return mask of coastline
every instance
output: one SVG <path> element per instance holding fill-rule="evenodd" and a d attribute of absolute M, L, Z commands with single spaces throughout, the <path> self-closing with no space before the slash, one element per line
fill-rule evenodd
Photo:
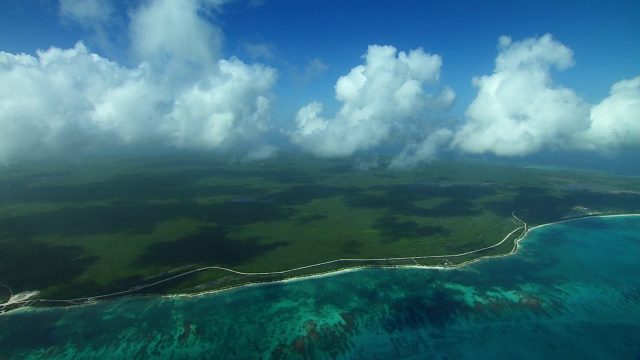
<path fill-rule="evenodd" d="M 531 227 L 530 230 L 556 224 L 564 223 L 583 219 L 590 218 L 604 217 L 602 218 L 610 217 L 636 217 L 640 216 L 640 213 L 632 213 L 630 214 L 591 214 L 579 217 L 565 219 L 554 222 L 542 224 Z"/>
<path fill-rule="evenodd" d="M 0 315 L 12 313 L 16 311 L 22 311 L 35 308 L 32 304 L 36 302 L 48 302 L 69 303 L 67 307 L 87 305 L 109 300 L 122 296 L 144 296 L 173 298 L 198 296 L 218 293 L 253 286 L 262 286 L 279 283 L 293 282 L 315 278 L 319 278 L 337 275 L 362 269 L 373 268 L 387 269 L 396 268 L 405 268 L 435 270 L 452 270 L 484 260 L 508 256 L 517 253 L 521 241 L 533 230 L 544 227 L 588 218 L 627 217 L 640 217 L 639 213 L 625 214 L 592 214 L 538 225 L 531 227 L 512 213 L 512 217 L 524 224 L 509 233 L 499 242 L 493 245 L 463 253 L 446 255 L 432 255 L 409 257 L 371 259 L 355 259 L 349 258 L 332 260 L 324 262 L 276 272 L 266 272 L 246 273 L 222 267 L 210 266 L 196 269 L 156 282 L 131 289 L 114 293 L 88 297 L 64 300 L 36 299 L 21 299 L 0 304 Z M 220 270 L 246 276 L 257 276 L 284 275 L 288 273 L 339 262 L 365 262 L 388 261 L 425 259 L 459 257 L 469 255 L 494 248 L 500 246 L 519 230 L 524 230 L 515 240 L 512 250 L 503 254 L 481 256 L 458 264 L 440 265 L 411 265 L 369 265 L 363 264 L 306 275 L 293 276 L 278 280 L 251 282 L 199 292 L 179 294 L 134 294 L 139 290 L 150 287 L 184 276 L 194 273 L 209 270 Z M 4 307 L 10 305 L 22 305 L 10 310 L 4 312 Z"/>
<path fill-rule="evenodd" d="M 458 267 L 473 263 L 482 260 L 502 257 L 509 256 L 516 253 L 518 250 L 520 241 L 521 241 L 533 230 L 549 226 L 554 225 L 591 218 L 625 217 L 640 217 L 640 213 L 632 213 L 630 214 L 591 214 L 579 217 L 567 219 L 560 220 L 555 222 L 546 223 L 538 225 L 532 227 L 528 227 L 522 235 L 514 240 L 514 246 L 511 252 L 505 254 L 489 255 L 470 260 L 457 265 L 455 266 Z"/>
<path fill-rule="evenodd" d="M 606 217 L 640 217 L 640 214 L 633 213 L 631 214 L 594 214 L 542 224 L 531 227 L 526 226 L 526 223 L 519 219 L 526 227 L 525 231 L 518 237 L 514 241 L 513 249 L 509 252 L 504 254 L 488 255 L 469 260 L 458 264 L 445 266 L 437 265 L 397 265 L 393 266 L 385 265 L 365 265 L 349 267 L 315 274 L 298 276 L 285 279 L 265 282 L 248 283 L 241 285 L 195 293 L 185 294 L 157 295 L 163 297 L 190 297 L 211 294 L 252 286 L 263 286 L 276 283 L 282 283 L 291 282 L 315 278 L 319 278 L 337 275 L 344 273 L 370 268 L 386 269 L 397 268 L 406 268 L 432 270 L 452 270 L 484 260 L 488 260 L 496 258 L 505 257 L 517 253 L 519 247 L 519 243 L 533 230 L 547 226 L 590 218 Z M 475 250 L 465 253 L 450 255 L 417 256 L 412 258 L 448 257 L 462 256 L 496 247 L 502 244 L 511 234 L 522 228 L 520 227 L 511 232 L 500 242 L 489 247 Z M 346 260 L 358 260 L 356 259 L 339 259 L 333 261 Z M 380 260 L 378 259 L 358 259 L 362 261 L 367 260 Z M 301 268 L 287 270 L 293 271 Z M 408 258 L 395 258 L 398 259 L 410 259 Z"/>

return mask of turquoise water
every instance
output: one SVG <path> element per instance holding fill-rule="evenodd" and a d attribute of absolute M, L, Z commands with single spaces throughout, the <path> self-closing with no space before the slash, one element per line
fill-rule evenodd
<path fill-rule="evenodd" d="M 125 358 L 291 359 L 347 358 L 352 359 L 428 358 L 439 359 L 538 359 L 542 358 L 639 359 L 640 352 L 640 216 L 583 219 L 534 229 L 522 242 L 517 253 L 510 256 L 485 260 L 456 269 L 367 269 L 290 282 L 247 287 L 215 294 L 181 298 L 129 297 L 101 303 L 70 308 L 28 309 L 0 316 L 0 358 L 30 359 Z"/>

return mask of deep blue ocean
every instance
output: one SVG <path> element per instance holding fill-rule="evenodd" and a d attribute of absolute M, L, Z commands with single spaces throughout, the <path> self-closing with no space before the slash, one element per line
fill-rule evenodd
<path fill-rule="evenodd" d="M 95 304 L 66 308 L 25 309 L 0 315 L 0 359 L 192 358 L 203 359 L 512 359 L 640 359 L 640 216 L 582 218 L 534 229 L 520 242 L 519 250 L 513 255 L 479 261 L 456 269 L 365 269 L 282 283 L 252 286 L 218 293 L 188 297 L 127 297 Z"/>

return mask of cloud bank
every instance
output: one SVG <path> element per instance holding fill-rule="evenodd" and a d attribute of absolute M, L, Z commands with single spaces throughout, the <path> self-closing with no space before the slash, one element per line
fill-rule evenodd
<path fill-rule="evenodd" d="M 420 48 L 404 52 L 390 46 L 369 45 L 362 63 L 337 80 L 334 89 L 339 108 L 332 116 L 323 114 L 324 104 L 316 100 L 297 110 L 293 129 L 270 129 L 272 91 L 279 75 L 274 68 L 258 63 L 248 64 L 235 57 L 222 58 L 223 33 L 209 21 L 227 0 L 150 0 L 129 11 L 130 21 L 126 26 L 130 55 L 136 66 L 125 66 L 92 52 L 80 41 L 71 49 L 51 48 L 31 55 L 0 52 L 0 161 L 23 156 L 123 145 L 157 145 L 181 148 L 244 152 L 247 159 L 258 159 L 273 155 L 275 148 L 264 141 L 270 131 L 286 133 L 292 143 L 319 157 L 338 157 L 378 148 L 399 149 L 389 166 L 394 169 L 412 167 L 436 157 L 444 149 L 473 154 L 492 153 L 501 156 L 524 156 L 548 149 L 593 151 L 608 153 L 640 145 L 640 77 L 621 80 L 612 86 L 608 97 L 596 104 L 589 104 L 572 90 L 554 82 L 554 74 L 574 66 L 572 50 L 549 35 L 517 41 L 505 36 L 499 38 L 494 72 L 471 79 L 477 94 L 459 121 L 443 121 L 456 99 L 455 91 L 439 82 L 443 59 Z M 106 0 L 60 0 L 60 16 L 97 32 L 109 27 L 116 10 Z M 310 59 L 301 78 L 311 78 L 325 72 L 328 65 L 316 58 Z M 256 46 L 245 49 L 256 56 L 270 57 L 269 48 Z"/>
<path fill-rule="evenodd" d="M 389 168 L 411 168 L 436 157 L 444 149 L 473 154 L 493 153 L 499 156 L 525 156 L 544 150 L 586 150 L 608 153 L 624 148 L 640 147 L 640 77 L 620 81 L 613 85 L 609 96 L 596 105 L 589 104 L 572 90 L 554 82 L 553 77 L 555 72 L 567 70 L 574 65 L 573 51 L 548 34 L 541 37 L 515 41 L 505 36 L 499 38 L 493 74 L 473 78 L 472 83 L 478 93 L 456 126 L 441 126 L 442 113 L 452 106 L 456 94 L 445 86 L 436 94 L 426 92 L 424 87 L 438 84 L 442 62 L 441 56 L 428 54 L 421 49 L 398 53 L 393 46 L 370 46 L 364 58 L 365 63 L 354 68 L 346 75 L 339 78 L 335 86 L 336 99 L 342 104 L 339 110 L 332 118 L 322 117 L 323 103 L 313 102 L 299 109 L 295 119 L 296 129 L 289 133 L 292 142 L 317 156 L 326 157 L 348 156 L 358 151 L 389 145 L 400 145 L 403 149 L 390 161 Z"/>
<path fill-rule="evenodd" d="M 597 105 L 592 107 L 590 113 L 590 127 L 585 133 L 581 134 L 580 148 L 605 152 L 612 152 L 622 148 L 640 147 L 640 76 L 630 80 L 622 80 L 613 85 L 610 91 L 610 95 Z"/>
<path fill-rule="evenodd" d="M 426 53 L 421 49 L 412 50 L 407 53 L 397 51 L 395 47 L 372 45 L 364 56 L 365 64 L 357 66 L 346 75 L 339 78 L 335 86 L 335 98 L 341 103 L 341 107 L 332 118 L 322 117 L 323 103 L 313 102 L 298 110 L 295 121 L 297 128 L 290 133 L 291 141 L 313 154 L 324 157 L 348 156 L 359 150 L 367 150 L 388 142 L 402 142 L 421 134 L 432 127 L 429 114 L 450 108 L 455 100 L 455 93 L 448 87 L 444 87 L 437 93 L 427 93 L 424 89 L 425 85 L 438 85 L 442 61 L 440 56 Z"/>
<path fill-rule="evenodd" d="M 478 94 L 466 111 L 466 121 L 455 133 L 451 145 L 466 153 L 492 153 L 502 156 L 524 156 L 546 149 L 595 150 L 603 153 L 620 147 L 638 145 L 640 138 L 640 97 L 639 90 L 640 78 L 621 81 L 613 86 L 610 96 L 595 106 L 587 103 L 570 89 L 554 84 L 551 70 L 564 71 L 574 64 L 572 51 L 564 45 L 554 40 L 550 34 L 517 42 L 503 36 L 499 40 L 499 52 L 493 74 L 474 78 L 472 83 L 478 90 Z"/>
<path fill-rule="evenodd" d="M 133 12 L 130 26 L 132 49 L 141 62 L 133 68 L 123 66 L 91 52 L 80 42 L 72 49 L 51 48 L 36 55 L 0 53 L 0 160 L 40 153 L 75 151 L 88 147 L 123 144 L 141 144 L 166 145 L 184 148 L 223 150 L 244 149 L 250 157 L 268 156 L 274 149 L 263 143 L 260 136 L 269 128 L 271 90 L 277 79 L 277 70 L 260 64 L 247 64 L 236 58 L 219 59 L 222 36 L 220 31 L 199 16 L 209 6 L 220 5 L 222 1 L 179 1 L 155 0 Z M 70 7 L 69 14 L 86 19 L 96 15 L 92 5 L 103 2 L 87 1 L 88 7 Z"/>

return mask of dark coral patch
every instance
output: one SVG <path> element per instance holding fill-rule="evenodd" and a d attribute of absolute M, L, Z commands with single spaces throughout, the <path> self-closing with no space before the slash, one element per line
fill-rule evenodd
<path fill-rule="evenodd" d="M 330 357 L 335 358 L 344 353 L 350 349 L 349 339 L 349 335 L 357 333 L 357 324 L 356 317 L 350 313 L 346 312 L 339 315 L 343 321 L 335 324 L 322 323 L 320 326 L 315 320 L 307 320 L 303 323 L 302 328 L 304 335 L 296 338 L 289 344 L 281 343 L 276 346 L 271 353 L 272 359 L 281 359 L 301 356 L 305 358 Z"/>

